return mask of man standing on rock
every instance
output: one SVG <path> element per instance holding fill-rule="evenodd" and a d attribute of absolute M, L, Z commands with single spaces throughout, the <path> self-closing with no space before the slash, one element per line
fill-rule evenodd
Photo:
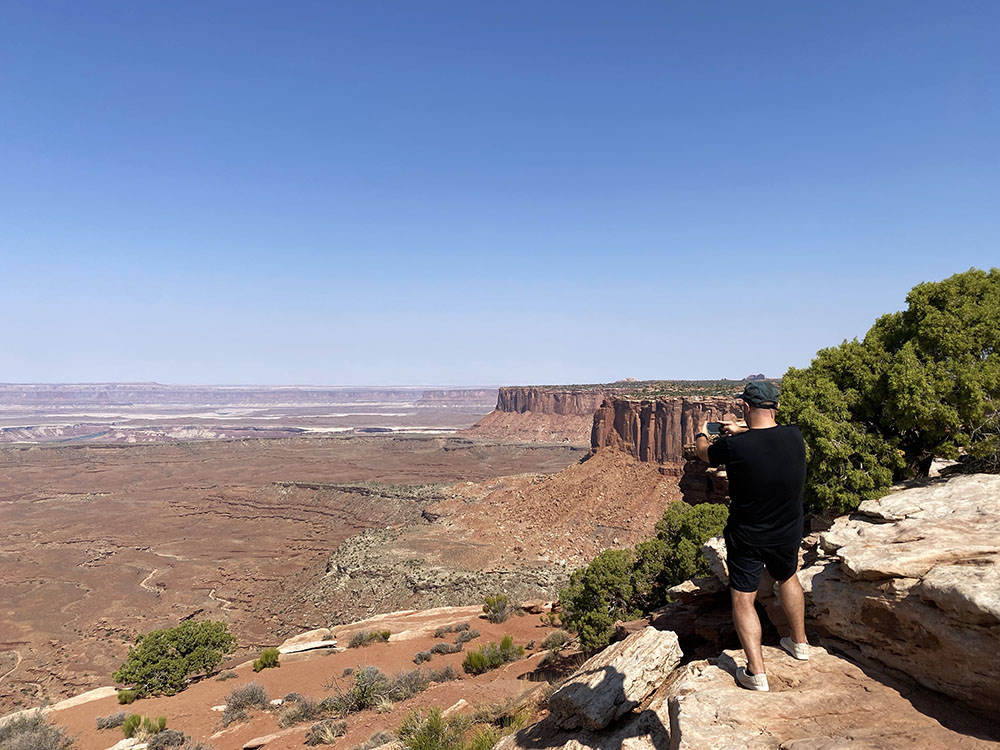
<path fill-rule="evenodd" d="M 768 691 L 761 644 L 761 626 L 754 603 L 763 567 L 778 582 L 780 602 L 790 625 L 791 637 L 781 639 L 780 646 L 797 660 L 808 660 L 809 654 L 804 625 L 804 594 L 796 574 L 803 529 L 803 510 L 802 497 L 806 471 L 804 442 L 798 427 L 777 424 L 778 388 L 764 381 L 751 381 L 739 396 L 746 404 L 746 424 L 722 423 L 722 436 L 713 443 L 708 439 L 708 421 L 696 436 L 696 447 L 699 458 L 714 467 L 725 464 L 729 483 L 730 513 L 724 532 L 735 626 L 747 658 L 747 667 L 737 669 L 737 682 L 750 690 Z"/>

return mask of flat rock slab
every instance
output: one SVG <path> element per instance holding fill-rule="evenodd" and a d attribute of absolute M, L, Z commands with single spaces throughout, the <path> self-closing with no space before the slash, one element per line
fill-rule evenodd
<path fill-rule="evenodd" d="M 853 662 L 813 646 L 809 662 L 797 662 L 778 648 L 763 648 L 771 692 L 752 692 L 739 687 L 735 681 L 735 666 L 745 664 L 742 652 L 726 651 L 717 659 L 689 663 L 680 679 L 671 688 L 666 702 L 669 716 L 671 750 L 765 750 L 839 750 L 843 748 L 949 750 L 960 748 L 998 748 L 1000 744 L 946 728 L 938 719 L 918 711 L 911 695 L 903 696 L 897 688 L 866 673 Z M 650 708 L 662 716 L 662 706 L 650 704 Z"/>
<path fill-rule="evenodd" d="M 556 724 L 565 728 L 581 727 L 599 730 L 636 707 L 657 688 L 678 665 L 682 656 L 677 637 L 673 632 L 647 627 L 622 641 L 611 645 L 591 658 L 549 698 L 549 707 Z"/>
<path fill-rule="evenodd" d="M 284 654 L 296 653 L 311 650 L 337 647 L 337 642 L 329 628 L 320 628 L 307 631 L 286 640 L 278 647 L 279 653 Z"/>

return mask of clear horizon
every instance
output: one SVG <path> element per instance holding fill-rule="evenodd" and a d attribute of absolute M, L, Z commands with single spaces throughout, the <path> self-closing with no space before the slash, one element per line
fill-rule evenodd
<path fill-rule="evenodd" d="M 7 105 L 0 127 L 0 250 L 8 321 L 0 335 L 0 383 L 144 382 L 202 385 L 435 383 L 441 387 L 612 382 L 619 379 L 730 379 L 806 366 L 817 350 L 863 334 L 879 315 L 904 308 L 909 288 L 976 267 L 1000 266 L 1000 193 L 998 4 L 914 2 L 803 4 L 513 3 L 496 6 L 450 2 L 361 4 L 230 2 L 155 4 L 62 2 L 10 5 L 0 35 L 0 87 Z"/>

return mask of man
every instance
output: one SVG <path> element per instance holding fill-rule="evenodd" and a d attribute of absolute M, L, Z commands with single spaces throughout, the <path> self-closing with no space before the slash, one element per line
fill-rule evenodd
<path fill-rule="evenodd" d="M 761 627 L 754 603 L 763 567 L 778 582 L 780 602 L 790 625 L 791 637 L 781 639 L 780 646 L 798 660 L 808 660 L 809 652 L 804 626 L 804 594 L 796 574 L 803 527 L 802 495 L 805 477 L 805 447 L 799 428 L 789 425 L 778 425 L 775 420 L 778 403 L 778 387 L 764 381 L 751 381 L 739 396 L 745 403 L 746 423 L 723 423 L 722 436 L 711 444 L 707 436 L 707 421 L 696 436 L 696 446 L 699 458 L 713 466 L 725 465 L 729 481 L 730 515 L 724 531 L 735 627 L 747 658 L 747 666 L 738 668 L 737 680 L 744 688 L 767 692 L 768 686 L 761 646 Z"/>

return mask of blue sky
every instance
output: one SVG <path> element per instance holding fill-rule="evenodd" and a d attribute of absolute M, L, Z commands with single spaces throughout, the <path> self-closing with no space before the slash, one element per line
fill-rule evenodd
<path fill-rule="evenodd" d="M 0 382 L 152 380 L 177 383 L 466 384 L 595 382 L 624 378 L 730 378 L 806 365 L 817 349 L 864 333 L 879 314 L 901 308 L 911 286 L 975 267 L 1000 266 L 1000 50 L 1000 4 L 989 2 L 710 2 L 139 2 L 4 2 L 0 32 L 0 251 L 6 319 L 0 333 Z"/>

